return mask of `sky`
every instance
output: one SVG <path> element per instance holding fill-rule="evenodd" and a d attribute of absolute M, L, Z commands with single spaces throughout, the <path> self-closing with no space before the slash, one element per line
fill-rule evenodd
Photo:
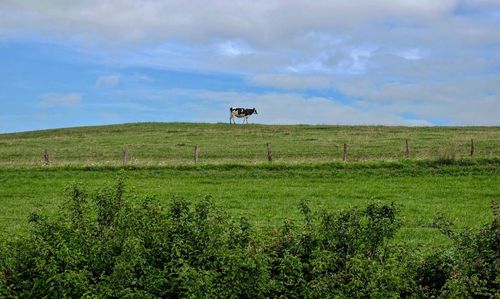
<path fill-rule="evenodd" d="M 66 127 L 136 122 L 229 122 L 229 107 L 257 108 L 258 114 L 250 118 L 250 123 L 279 124 L 397 125 L 424 126 L 500 125 L 500 0 L 293 0 L 211 1 L 183 0 L 161 1 L 118 0 L 54 1 L 32 0 L 0 0 L 0 133 Z"/>

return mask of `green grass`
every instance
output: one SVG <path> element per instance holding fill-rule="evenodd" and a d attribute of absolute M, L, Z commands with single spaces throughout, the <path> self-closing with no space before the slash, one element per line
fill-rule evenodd
<path fill-rule="evenodd" d="M 258 163 L 266 160 L 266 142 L 272 142 L 274 161 L 282 163 L 299 163 L 339 161 L 342 157 L 343 143 L 349 144 L 349 161 L 382 160 L 397 160 L 405 158 L 405 140 L 409 139 L 412 159 L 435 159 L 451 157 L 460 158 L 470 156 L 470 140 L 474 138 L 476 147 L 475 156 L 485 158 L 500 157 L 500 127 L 425 127 L 421 128 L 368 126 L 315 126 L 305 125 L 283 126 L 208 124 L 162 123 L 145 123 L 110 126 L 63 129 L 10 134 L 0 134 L 0 166 L 41 165 L 43 160 L 43 150 L 48 148 L 52 165 L 120 165 L 122 161 L 122 152 L 124 145 L 128 146 L 131 165 L 179 165 L 192 162 L 194 144 L 200 146 L 200 163 Z"/>
<path fill-rule="evenodd" d="M 129 194 L 157 196 L 161 201 L 167 201 L 176 195 L 193 201 L 210 194 L 216 203 L 227 210 L 234 216 L 247 216 L 260 230 L 278 226 L 285 218 L 298 219 L 297 205 L 303 200 L 308 200 L 314 211 L 332 210 L 336 211 L 376 200 L 401 204 L 403 227 L 396 239 L 416 244 L 433 245 L 443 244 L 444 238 L 430 226 L 434 214 L 440 210 L 460 227 L 476 227 L 492 219 L 490 207 L 491 200 L 500 200 L 500 127 L 448 127 L 414 128 L 401 127 L 291 126 L 180 124 L 129 124 L 115 126 L 63 129 L 0 135 L 0 235 L 9 236 L 21 233 L 27 229 L 27 217 L 31 211 L 39 210 L 48 215 L 55 215 L 64 199 L 64 188 L 71 182 L 78 182 L 94 191 L 114 181 L 121 167 L 123 146 L 128 145 L 131 162 L 126 172 Z M 272 165 L 266 162 L 266 142 L 272 142 L 274 158 Z M 42 168 L 43 148 L 48 148 L 51 155 L 51 166 Z M 343 143 L 349 143 L 349 163 L 340 162 Z M 192 155 L 194 144 L 200 145 L 200 163 L 193 166 Z M 474 158 L 468 158 L 470 138 L 475 139 L 476 151 Z M 405 160 L 405 139 L 409 139 L 411 146 L 411 160 Z"/>
<path fill-rule="evenodd" d="M 218 205 L 225 208 L 234 216 L 246 216 L 259 228 L 265 229 L 278 226 L 285 218 L 298 219 L 299 215 L 297 206 L 301 200 L 308 200 L 315 211 L 334 210 L 363 205 L 371 201 L 394 202 L 402 207 L 403 227 L 397 239 L 412 243 L 427 244 L 441 244 L 444 239 L 430 226 L 434 214 L 440 210 L 460 226 L 476 227 L 492 219 L 490 202 L 500 196 L 500 159 L 486 160 L 444 161 L 440 163 L 428 161 L 412 162 L 369 162 L 346 165 L 340 163 L 288 165 L 219 165 L 168 167 L 131 167 L 126 171 L 129 194 L 142 195 L 154 195 L 164 203 L 174 197 L 181 197 L 194 201 L 210 194 Z M 26 218 L 32 210 L 39 210 L 46 214 L 55 214 L 65 197 L 63 190 L 70 181 L 79 182 L 95 191 L 99 188 L 114 181 L 120 167 L 74 167 L 40 168 L 0 169 L 0 205 L 2 209 L 0 216 L 0 225 L 4 233 L 21 232 L 26 228 Z"/>

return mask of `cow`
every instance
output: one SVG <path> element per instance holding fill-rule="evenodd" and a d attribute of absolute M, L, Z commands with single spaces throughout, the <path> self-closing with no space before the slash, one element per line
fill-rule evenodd
<path fill-rule="evenodd" d="M 230 124 L 232 123 L 236 124 L 235 117 L 240 118 L 244 118 L 243 124 L 244 123 L 248 124 L 248 117 L 254 114 L 258 114 L 255 108 L 250 109 L 244 108 L 235 108 L 231 107 L 230 110 Z"/>

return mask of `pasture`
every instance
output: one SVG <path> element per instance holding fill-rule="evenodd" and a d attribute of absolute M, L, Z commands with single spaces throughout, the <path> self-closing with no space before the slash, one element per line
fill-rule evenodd
<path fill-rule="evenodd" d="M 445 240 L 431 225 L 434 214 L 439 210 L 461 227 L 477 227 L 492 219 L 491 201 L 500 199 L 500 127 L 436 128 L 313 126 L 283 126 L 207 124 L 164 124 L 148 123 L 98 127 L 63 129 L 0 135 L 0 234 L 5 237 L 25 231 L 29 213 L 36 210 L 48 215 L 55 214 L 65 197 L 64 188 L 71 182 L 76 182 L 95 191 L 101 187 L 114 181 L 122 166 L 122 148 L 128 146 L 130 158 L 126 173 L 129 194 L 156 196 L 161 201 L 169 201 L 173 196 L 195 201 L 210 195 L 216 204 L 226 209 L 233 216 L 246 216 L 258 229 L 266 230 L 281 224 L 285 218 L 298 220 L 299 214 L 297 207 L 300 201 L 307 200 L 314 211 L 338 211 L 353 206 L 361 206 L 373 201 L 394 202 L 402 209 L 402 227 L 396 239 L 401 241 L 432 246 L 442 245 Z M 266 142 L 271 142 L 273 147 L 273 163 L 266 163 Z M 200 163 L 193 165 L 193 145 L 200 146 Z M 43 148 L 49 148 L 51 165 L 43 167 Z M 341 162 L 343 143 L 349 144 L 348 163 Z M 410 141 L 410 159 L 405 158 L 405 139 Z M 470 139 L 474 139 L 476 153 L 470 158 Z"/>
<path fill-rule="evenodd" d="M 348 144 L 348 161 L 382 160 L 389 161 L 400 160 L 406 158 L 405 139 L 410 143 L 410 158 L 414 160 L 426 159 L 455 158 L 459 159 L 470 156 L 470 141 L 474 138 L 475 150 L 474 157 L 485 158 L 500 158 L 500 127 L 419 127 L 347 126 L 281 125 L 242 125 L 175 123 L 144 123 L 121 125 L 48 130 L 10 134 L 0 134 L 0 166 L 11 167 L 42 165 L 44 148 L 48 149 L 52 165 L 121 165 L 123 146 L 128 146 L 131 165 L 184 165 L 192 162 L 194 145 L 198 145 L 200 149 L 200 162 L 207 164 L 223 164 L 227 163 L 252 164 L 266 161 L 266 143 L 271 142 L 274 162 L 291 164 L 304 163 L 322 163 L 342 160 L 343 143 Z"/>

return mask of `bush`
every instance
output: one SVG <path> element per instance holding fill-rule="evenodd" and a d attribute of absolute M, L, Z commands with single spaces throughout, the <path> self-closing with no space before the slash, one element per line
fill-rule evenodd
<path fill-rule="evenodd" d="M 386 244 L 393 237 L 399 225 L 396 219 L 397 210 L 394 205 L 370 204 L 365 209 L 352 209 L 336 215 L 325 213 L 320 216 L 319 223 L 316 224 L 307 205 L 303 202 L 300 206 L 304 216 L 304 224 L 300 227 L 295 227 L 290 223 L 286 223 L 272 240 L 270 247 L 266 249 L 271 258 L 271 272 L 274 279 L 272 293 L 278 297 L 361 297 L 365 296 L 386 297 L 393 297 L 404 291 L 406 286 L 400 283 L 398 278 L 405 268 L 391 257 L 392 249 Z"/>
<path fill-rule="evenodd" d="M 479 298 L 500 298 L 500 222 L 497 204 L 493 201 L 492 206 L 494 218 L 491 224 L 485 225 L 476 231 L 468 229 L 456 231 L 452 223 L 440 215 L 436 216 L 434 225 L 453 242 L 452 252 L 445 255 L 431 255 L 427 259 L 418 279 L 429 294 L 436 295 L 446 298 L 468 297 Z"/>
<path fill-rule="evenodd" d="M 233 221 L 213 205 L 209 198 L 204 198 L 191 207 L 184 200 L 175 200 L 165 209 L 152 198 L 147 198 L 140 204 L 134 205 L 124 199 L 124 183 L 120 178 L 114 188 L 104 188 L 92 197 L 75 184 L 68 189 L 69 199 L 64 205 L 59 218 L 52 220 L 34 213 L 30 216 L 31 232 L 27 238 L 9 245 L 1 259 L 0 294 L 13 297 L 74 297 L 91 296 L 108 297 L 145 296 L 168 297 L 206 295 L 210 297 L 226 296 L 253 297 L 262 297 L 268 280 L 265 256 L 256 251 L 247 220 Z"/>
<path fill-rule="evenodd" d="M 50 219 L 38 214 L 30 215 L 31 231 L 27 237 L 1 245 L 0 266 L 0 297 L 159 297 L 260 298 L 264 297 L 353 298 L 423 297 L 498 296 L 498 216 L 493 224 L 477 233 L 469 232 L 454 233 L 449 224 L 441 218 L 440 229 L 456 241 L 456 248 L 444 254 L 429 255 L 420 262 L 408 249 L 390 243 L 399 226 L 397 218 L 398 210 L 394 205 L 375 203 L 334 214 L 330 213 L 313 214 L 306 202 L 299 205 L 304 220 L 297 223 L 288 221 L 268 235 L 257 236 L 246 218 L 232 219 L 214 205 L 210 198 L 204 198 L 193 204 L 175 198 L 164 208 L 153 198 L 145 198 L 136 205 L 125 199 L 125 183 L 119 178 L 114 188 L 104 188 L 95 194 L 89 194 L 76 184 L 68 187 L 68 199 L 57 218 Z"/>

